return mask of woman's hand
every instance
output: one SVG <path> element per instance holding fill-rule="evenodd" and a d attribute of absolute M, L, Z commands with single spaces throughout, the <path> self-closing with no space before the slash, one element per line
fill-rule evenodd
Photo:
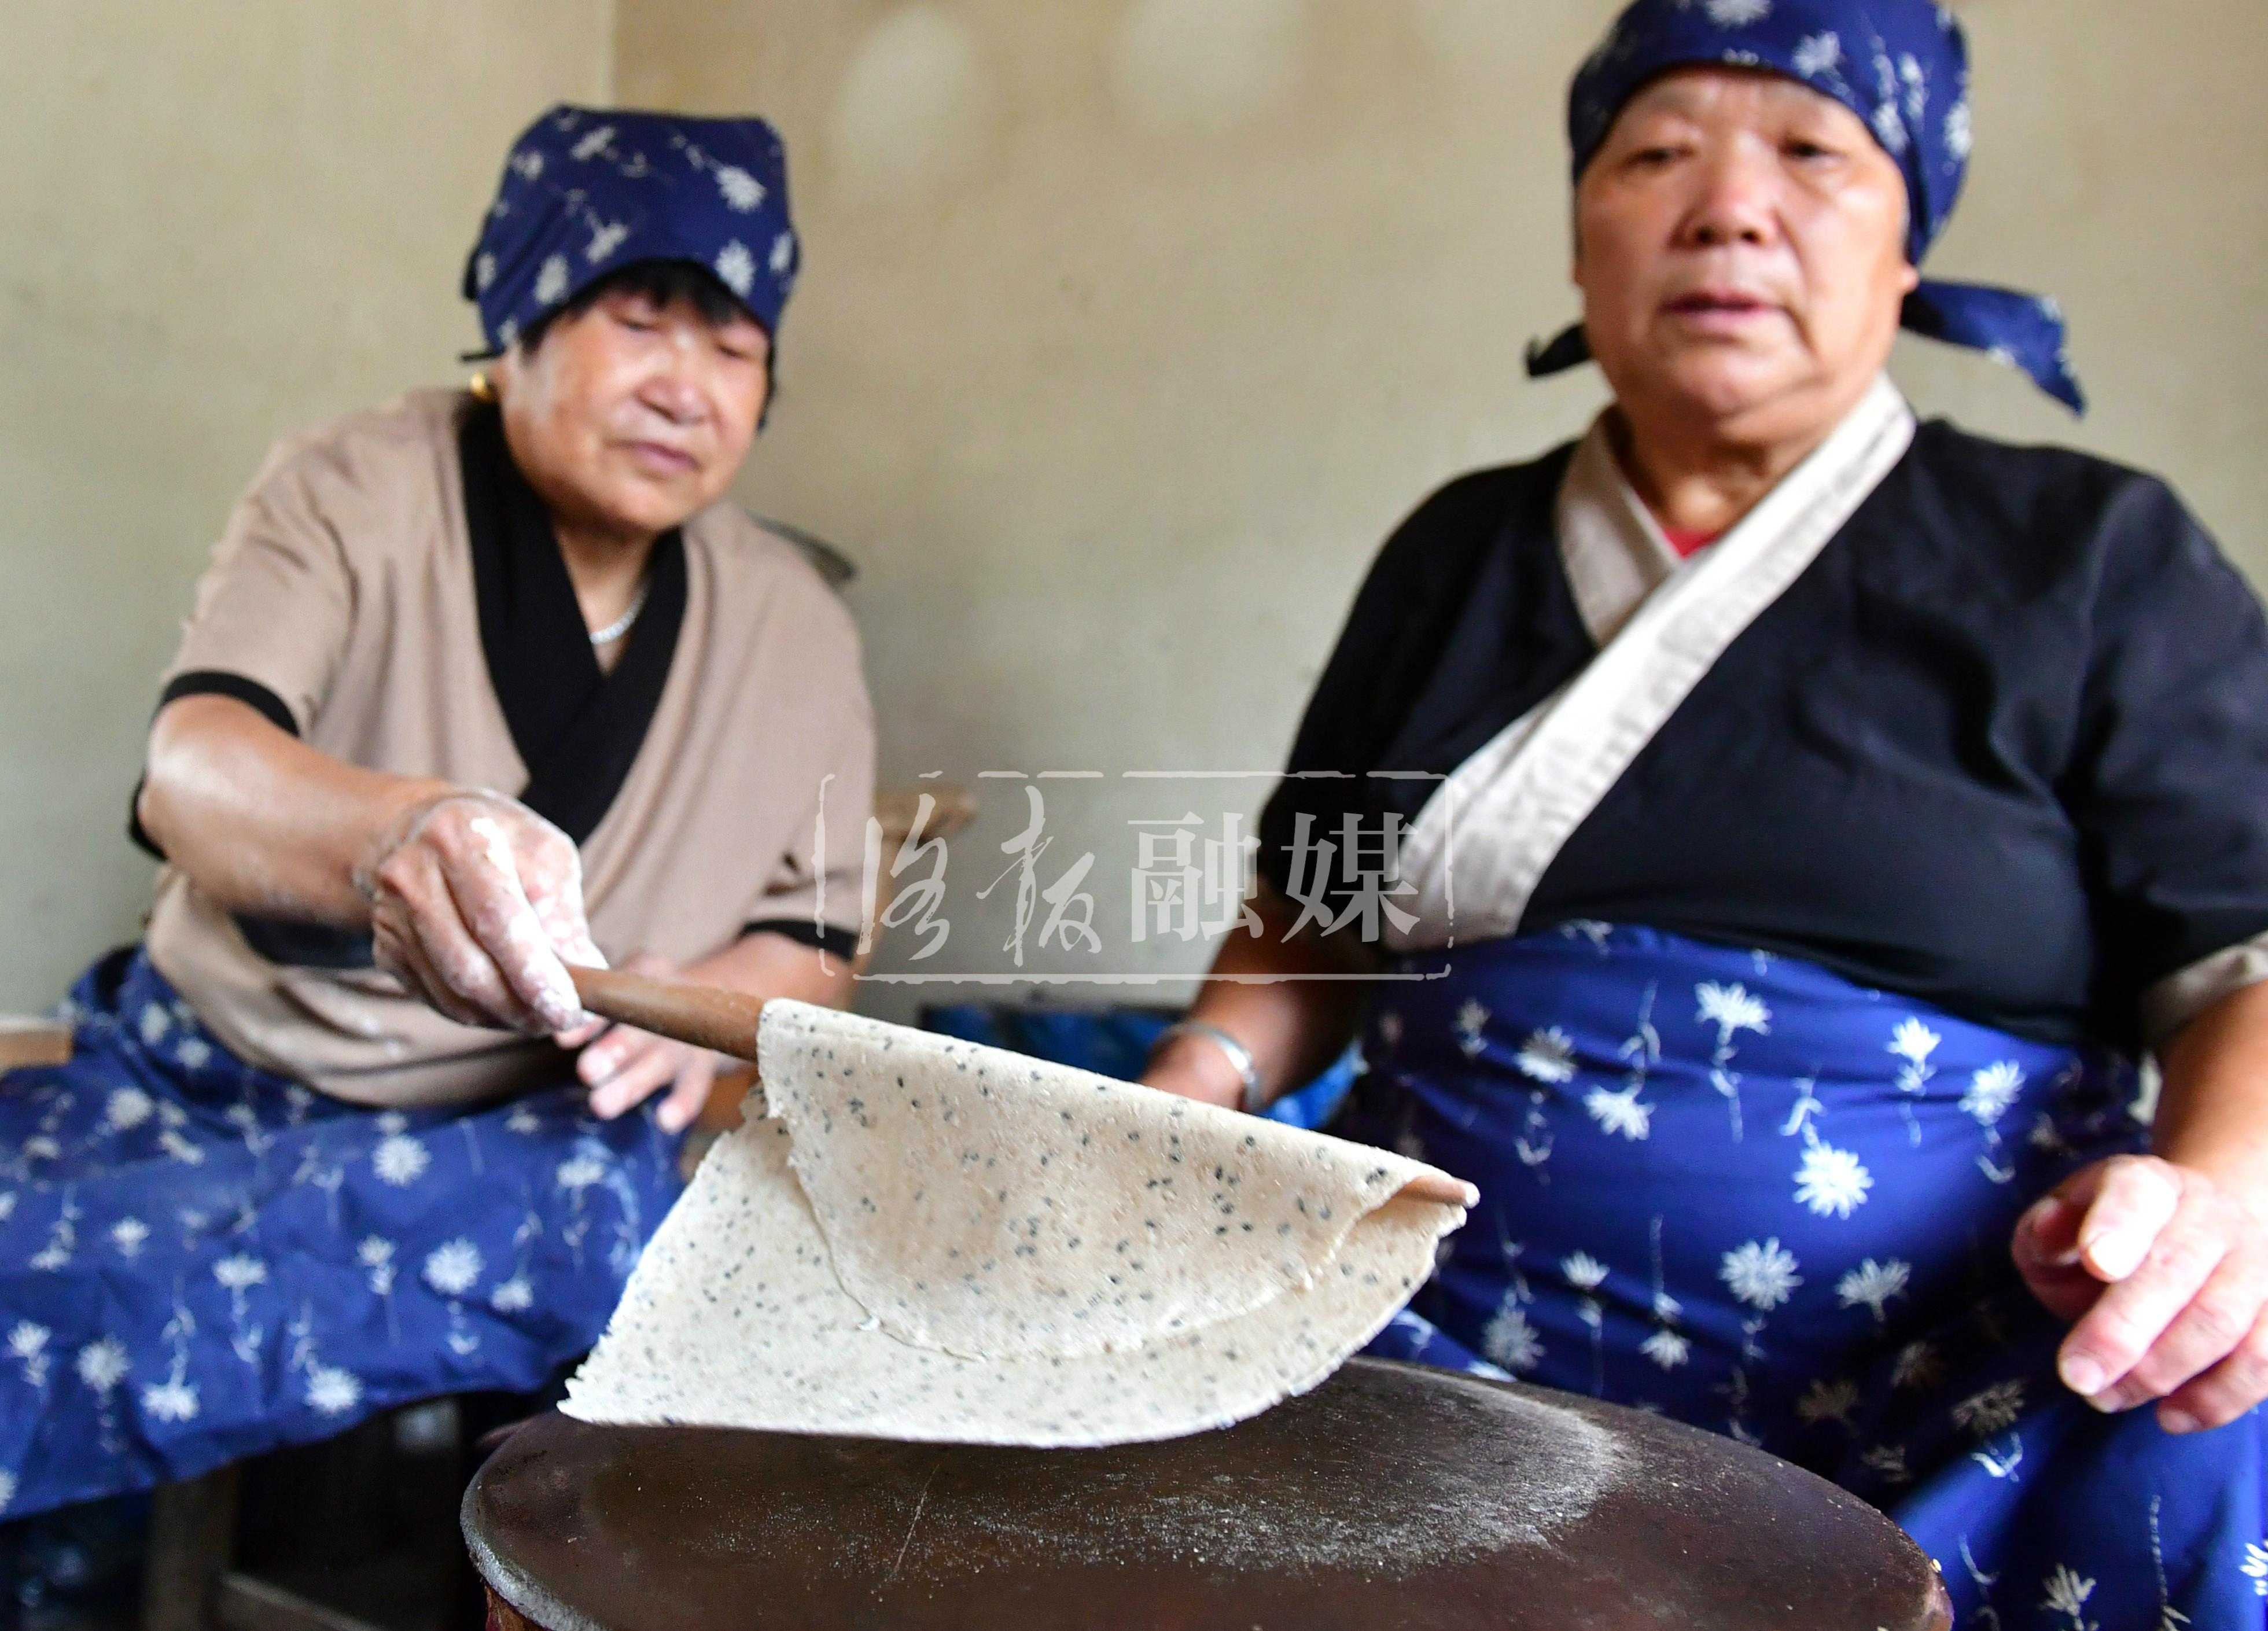
<path fill-rule="evenodd" d="M 2159 1399 L 2159 1423 L 2172 1433 L 2225 1425 L 2268 1397 L 2268 1229 L 2226 1186 L 2201 1172 L 2155 1156 L 2124 1155 L 2097 1162 L 2070 1177 L 2020 1219 L 2012 1246 L 2015 1262 L 2032 1291 L 2052 1313 L 2075 1324 L 2060 1348 L 2059 1369 L 2065 1383 L 2097 1408 L 2110 1413 Z"/>
<path fill-rule="evenodd" d="M 517 801 L 495 793 L 452 791 L 410 806 L 394 820 L 355 871 L 355 884 L 369 904 L 377 961 L 433 1007 L 460 1022 L 554 1035 L 573 1031 L 587 1021 L 565 963 L 604 966 L 585 919 L 579 852 L 563 831 Z"/>
<path fill-rule="evenodd" d="M 664 1131 L 677 1133 L 691 1125 L 704 1106 L 719 1073 L 734 1063 L 725 1056 L 625 1025 L 594 1018 L 556 1038 L 564 1048 L 582 1048 L 576 1073 L 590 1091 L 590 1109 L 603 1119 L 618 1117 L 666 1088 L 669 1094 L 655 1117 Z M 682 977 L 683 971 L 666 959 L 644 951 L 624 960 L 624 970 L 659 980 Z"/>
<path fill-rule="evenodd" d="M 1243 1079 L 1224 1049 L 1201 1033 L 1185 1031 L 1171 1037 L 1151 1059 L 1139 1080 L 1141 1085 L 1223 1108 L 1241 1109 L 1243 1092 Z"/>
<path fill-rule="evenodd" d="M 1377 972 L 1375 953 L 1352 938 L 1293 932 L 1300 909 L 1263 881 L 1245 903 L 1254 929 L 1233 929 L 1220 945 L 1208 978 L 1183 1020 L 1193 1027 L 1167 1036 L 1138 1079 L 1144 1085 L 1227 1109 L 1247 1108 L 1243 1071 L 1231 1052 L 1204 1030 L 1213 1026 L 1234 1039 L 1257 1076 L 1252 1107 L 1261 1106 L 1326 1067 L 1344 1050 L 1357 1028 L 1361 1007 L 1360 987 L 1345 980 L 1348 974 Z"/>

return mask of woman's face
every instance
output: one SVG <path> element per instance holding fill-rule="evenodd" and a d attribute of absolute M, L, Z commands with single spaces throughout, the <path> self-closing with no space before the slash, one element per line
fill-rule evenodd
<path fill-rule="evenodd" d="M 651 536 L 675 527 L 723 494 L 748 452 L 769 389 L 767 334 L 751 317 L 713 325 L 687 299 L 662 306 L 641 292 L 613 291 L 549 323 L 532 351 L 517 347 L 503 358 L 497 381 L 508 442 L 526 479 L 562 522 L 593 531 Z"/>
<path fill-rule="evenodd" d="M 1584 294 L 1586 328 L 1594 353 L 1626 410 L 1702 417 L 1725 439 L 1765 442 L 1818 433 L 1849 410 L 1888 360 L 1904 297 L 1919 279 L 1904 255 L 1907 198 L 1901 171 L 1857 117 L 1838 103 L 1775 74 L 1703 67 L 1671 72 L 1643 89 L 1624 108 L 1577 185 L 1575 281 Z"/>

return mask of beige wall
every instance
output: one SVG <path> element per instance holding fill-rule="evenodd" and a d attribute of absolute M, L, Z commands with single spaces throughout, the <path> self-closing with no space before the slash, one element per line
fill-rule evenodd
<path fill-rule="evenodd" d="M 1523 342 L 1566 321 L 1563 84 L 1611 10 L 1606 0 L 653 0 L 622 11 L 616 75 L 625 100 L 695 109 L 762 108 L 786 129 L 809 266 L 784 331 L 786 395 L 745 487 L 754 501 L 841 540 L 865 570 L 851 594 L 868 636 L 888 769 L 1242 768 L 1277 763 L 1360 571 L 1384 531 L 1431 486 L 1465 466 L 1526 456 L 1576 431 L 1600 397 L 1594 374 L 1530 385 L 1517 366 Z M 1969 6 L 1980 70 L 1973 191 L 1934 269 L 2056 291 L 2068 306 L 2096 413 L 2083 426 L 1985 361 L 1910 342 L 1896 366 L 1919 405 L 1997 434 L 2075 441 L 2169 473 L 2254 575 L 2268 579 L 2268 157 L 2257 131 L 2268 43 L 2255 0 L 2143 7 L 2109 0 L 1983 0 Z M 1133 793 L 1064 786 L 1049 798 L 1078 814 L 1061 847 L 1123 856 Z M 984 821 L 954 860 L 989 880 L 1024 808 L 1012 784 L 991 783 Z M 1005 969 L 999 895 L 936 963 Z M 1118 966 L 1199 967 L 1200 948 L 1156 943 Z M 1215 801 L 1256 802 L 1256 784 L 1216 784 Z M 886 1013 L 911 1000 L 901 992 L 869 994 Z"/>
<path fill-rule="evenodd" d="M 610 88 L 613 0 L 248 0 L 202 5 L 9 0 L 0 33 L 0 1010 L 46 1006 L 89 956 L 136 933 L 151 871 L 122 837 L 144 727 L 194 578 L 230 504 L 274 438 L 293 427 L 455 373 L 454 356 L 478 338 L 454 282 L 511 136 L 549 100 L 605 98 Z"/>
<path fill-rule="evenodd" d="M 1566 320 L 1563 82 L 1610 9 L 1604 0 L 480 0 L 380 6 L 284 0 L 198 9 L 18 4 L 0 75 L 0 135 L 20 158 L 0 183 L 11 249 L 0 261 L 0 543 L 16 571 L 2 617 L 0 1007 L 41 1002 L 88 953 L 131 928 L 145 879 L 116 836 L 149 690 L 196 565 L 229 498 L 278 430 L 446 373 L 470 326 L 453 292 L 464 241 L 508 135 L 542 100 L 607 85 L 630 104 L 770 113 L 787 132 L 809 267 L 784 332 L 784 395 L 741 494 L 852 553 L 889 771 L 1265 767 L 1278 760 L 1361 568 L 1384 530 L 1432 485 L 1462 467 L 1528 455 L 1574 432 L 1599 399 L 1594 378 L 1526 383 L 1521 345 Z M 1976 0 L 1979 153 L 1970 197 L 1934 269 L 2054 290 L 2068 306 L 2097 414 L 2082 426 L 1983 361 L 1912 343 L 1897 366 L 1919 404 L 1999 434 L 2076 441 L 2169 473 L 2254 575 L 2268 580 L 2267 338 L 2268 173 L 2255 117 L 2268 53 L 2255 0 Z M 1050 787 L 1060 849 L 1125 856 L 1124 816 L 1158 808 L 1110 781 Z M 954 924 L 954 965 L 1005 970 L 1002 894 Z M 1013 784 L 989 782 L 983 822 L 954 852 L 966 880 L 1021 820 Z M 1203 948 L 1167 942 L 1114 965 L 1193 970 Z M 1256 783 L 1211 785 L 1214 805 L 1256 803 Z M 902 1012 L 911 994 L 883 990 L 867 1006 Z"/>

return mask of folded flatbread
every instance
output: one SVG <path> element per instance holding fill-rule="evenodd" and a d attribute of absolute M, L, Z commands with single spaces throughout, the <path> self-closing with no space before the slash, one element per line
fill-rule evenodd
<path fill-rule="evenodd" d="M 766 1110 L 718 1142 L 644 1254 L 605 1336 L 570 1385 L 566 1413 L 593 1421 L 696 1424 L 931 1441 L 1083 1446 L 1174 1436 L 1241 1420 L 1318 1383 L 1388 1320 L 1431 1273 L 1439 1241 L 1464 1220 L 1462 1209 L 1400 1192 L 1432 1169 L 1395 1155 L 1196 1103 L 1080 1071 L 806 1005 L 774 1000 L 763 1009 L 759 1049 Z"/>

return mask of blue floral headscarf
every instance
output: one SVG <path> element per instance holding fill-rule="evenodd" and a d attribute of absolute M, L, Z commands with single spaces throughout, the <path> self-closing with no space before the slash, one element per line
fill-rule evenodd
<path fill-rule="evenodd" d="M 1910 198 L 1907 256 L 1918 267 L 1948 222 L 1965 178 L 1972 141 L 1967 45 L 1956 18 L 1935 0 L 1634 0 L 1573 79 L 1567 112 L 1574 173 L 1579 180 L 1625 104 L 1644 85 L 1665 71 L 1683 66 L 1720 64 L 1775 71 L 1840 103 L 1862 120 L 1902 170 Z M 2023 370 L 2046 392 L 2082 413 L 2085 398 L 2068 365 L 2063 315 L 2053 300 L 1996 287 L 1925 279 L 1905 301 L 1902 325 L 1926 336 L 1985 351 Z M 1530 374 L 1555 373 L 1589 359 L 1588 342 L 1579 324 L 1528 354 Z"/>
<path fill-rule="evenodd" d="M 488 344 L 499 352 L 593 283 L 637 262 L 653 260 L 691 262 L 710 270 L 739 298 L 773 338 L 798 269 L 800 247 L 789 215 L 784 149 L 774 128 L 760 118 L 699 118 L 562 106 L 539 117 L 516 141 L 464 275 L 461 292 L 476 304 Z"/>

